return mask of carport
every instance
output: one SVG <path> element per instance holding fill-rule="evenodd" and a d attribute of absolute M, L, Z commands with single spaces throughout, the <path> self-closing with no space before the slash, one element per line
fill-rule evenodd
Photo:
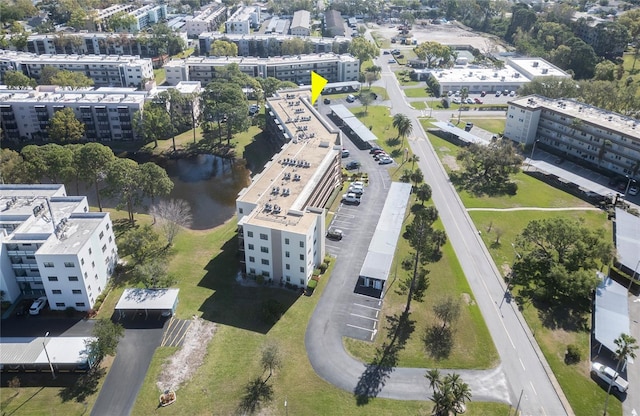
<path fill-rule="evenodd" d="M 89 362 L 88 344 L 97 338 L 91 337 L 9 337 L 0 339 L 0 371 L 48 370 L 52 368 L 56 371 L 86 371 L 93 364 Z"/>
<path fill-rule="evenodd" d="M 603 280 L 596 290 L 594 316 L 595 325 L 594 332 L 595 340 L 600 343 L 598 350 L 598 354 L 603 346 L 613 353 L 617 348 L 615 341 L 622 333 L 629 334 L 630 329 L 629 322 L 629 313 L 626 288 L 613 280 L 599 273 Z M 625 362 L 622 371 L 624 371 L 627 363 Z"/>
<path fill-rule="evenodd" d="M 360 140 L 364 142 L 370 142 L 378 139 L 363 123 L 359 121 L 351 111 L 345 106 L 341 104 L 329 106 L 333 115 L 342 121 L 343 125 L 342 127 L 347 129 L 347 133 L 350 133 L 354 135 Z"/>
<path fill-rule="evenodd" d="M 127 312 L 132 312 L 136 313 L 142 311 L 145 313 L 145 318 L 148 318 L 149 311 L 157 312 L 163 315 L 173 315 L 178 305 L 178 298 L 179 288 L 152 289 L 131 288 L 125 289 L 114 310 L 118 313 L 119 319 L 125 317 Z"/>
<path fill-rule="evenodd" d="M 433 122 L 432 124 L 442 130 L 456 137 L 462 141 L 468 144 L 472 144 L 473 143 L 477 144 L 486 145 L 490 143 L 475 135 L 468 132 L 463 129 L 457 127 L 453 124 L 449 122 Z"/>
<path fill-rule="evenodd" d="M 636 279 L 640 270 L 640 218 L 633 215 L 620 208 L 615 208 L 615 215 L 616 220 L 615 225 L 615 237 L 617 253 L 618 253 L 617 260 L 625 271 L 630 274 Z"/>

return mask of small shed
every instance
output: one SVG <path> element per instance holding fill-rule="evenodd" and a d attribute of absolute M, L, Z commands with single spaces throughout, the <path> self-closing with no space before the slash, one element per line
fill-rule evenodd
<path fill-rule="evenodd" d="M 120 318 L 123 318 L 127 312 L 144 312 L 147 318 L 150 311 L 159 313 L 163 316 L 170 316 L 174 314 L 178 304 L 178 297 L 179 289 L 175 288 L 151 289 L 130 288 L 125 289 L 115 308 Z"/>

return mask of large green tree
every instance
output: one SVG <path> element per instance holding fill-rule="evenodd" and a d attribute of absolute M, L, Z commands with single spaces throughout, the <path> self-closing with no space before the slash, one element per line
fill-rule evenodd
<path fill-rule="evenodd" d="M 410 135 L 413 131 L 413 126 L 412 122 L 410 118 L 404 114 L 399 113 L 393 116 L 392 126 L 398 130 L 398 137 L 402 139 L 403 147 L 404 145 L 404 141 L 406 137 Z"/>
<path fill-rule="evenodd" d="M 224 40 L 219 39 L 214 41 L 211 46 L 210 53 L 213 56 L 238 56 L 238 48 L 236 44 L 230 41 Z"/>
<path fill-rule="evenodd" d="M 94 366 L 99 364 L 106 355 L 115 355 L 119 341 L 124 335 L 124 329 L 122 325 L 112 322 L 109 318 L 104 318 L 96 321 L 93 328 L 92 335 L 97 338 L 89 342 L 87 346 L 89 353 L 89 360 Z"/>
<path fill-rule="evenodd" d="M 73 89 L 78 89 L 90 87 L 94 85 L 94 81 L 90 78 L 83 74 L 82 72 L 74 71 L 61 70 L 56 72 L 51 78 L 51 84 L 66 87 Z"/>
<path fill-rule="evenodd" d="M 128 217 L 131 224 L 135 224 L 134 213 L 134 208 L 141 202 L 140 181 L 140 171 L 138 163 L 128 158 L 113 158 L 107 168 L 107 174 L 105 180 L 106 187 L 102 190 L 105 195 L 114 198 L 117 202 L 117 207 L 126 209 L 128 213 Z"/>
<path fill-rule="evenodd" d="M 457 373 L 448 374 L 443 377 L 437 369 L 432 369 L 427 372 L 425 376 L 429 382 L 429 387 L 433 390 L 432 400 L 434 404 L 432 412 L 434 416 L 443 416 L 456 415 L 462 413 L 466 410 L 465 403 L 471 400 L 472 395 L 468 384 L 464 383 Z"/>
<path fill-rule="evenodd" d="M 153 162 L 148 162 L 139 166 L 139 185 L 142 190 L 143 195 L 150 198 L 152 206 L 155 202 L 155 198 L 169 195 L 174 185 L 164 169 Z"/>
<path fill-rule="evenodd" d="M 374 57 L 378 56 L 380 52 L 378 47 L 363 37 L 359 37 L 352 40 L 348 50 L 350 54 L 356 57 L 360 60 L 360 66 L 364 62 Z"/>
<path fill-rule="evenodd" d="M 28 182 L 25 177 L 26 173 L 24 169 L 24 161 L 21 155 L 15 151 L 7 148 L 2 148 L 0 151 L 0 183 L 5 184 L 11 184 Z"/>
<path fill-rule="evenodd" d="M 555 305 L 570 305 L 577 310 L 589 308 L 590 294 L 595 288 L 598 281 L 595 271 L 602 265 L 609 264 L 613 257 L 613 248 L 611 242 L 607 240 L 603 229 L 588 229 L 581 221 L 558 217 L 531 221 L 516 239 L 515 247 L 520 256 L 513 267 L 516 283 L 527 288 L 534 288 L 534 296 Z"/>
<path fill-rule="evenodd" d="M 99 185 L 106 177 L 109 166 L 115 158 L 115 156 L 110 148 L 99 143 L 92 142 L 86 144 L 80 148 L 74 158 L 79 173 L 78 177 L 89 185 L 95 186 L 97 201 L 100 212 L 102 212 L 102 209 Z"/>
<path fill-rule="evenodd" d="M 153 141 L 156 148 L 158 145 L 158 140 L 162 139 L 166 139 L 174 134 L 175 128 L 171 122 L 171 116 L 165 105 L 151 101 L 146 101 L 142 111 L 137 111 L 134 116 L 134 125 L 139 134 L 148 142 Z"/>
<path fill-rule="evenodd" d="M 429 68 L 449 63 L 453 55 L 453 51 L 450 47 L 434 41 L 427 41 L 421 43 L 414 48 L 414 51 L 419 59 L 426 61 L 428 69 Z"/>
<path fill-rule="evenodd" d="M 50 120 L 47 132 L 50 139 L 60 143 L 67 142 L 77 142 L 85 135 L 85 124 L 76 118 L 75 114 L 72 108 L 68 107 L 63 108 L 63 109 L 56 111 Z"/>
<path fill-rule="evenodd" d="M 119 239 L 118 244 L 119 251 L 122 256 L 130 256 L 135 264 L 144 264 L 149 262 L 154 259 L 159 258 L 165 247 L 159 235 L 149 223 L 145 225 L 131 228 Z"/>
<path fill-rule="evenodd" d="M 27 76 L 19 71 L 15 71 L 11 70 L 4 73 L 3 83 L 10 89 L 25 89 L 34 88 L 37 84 L 35 80 Z"/>

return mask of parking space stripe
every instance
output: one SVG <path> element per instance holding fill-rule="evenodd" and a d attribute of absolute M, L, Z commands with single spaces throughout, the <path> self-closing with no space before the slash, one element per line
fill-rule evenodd
<path fill-rule="evenodd" d="M 373 307 L 366 305 L 355 303 L 353 303 L 354 305 L 359 306 L 366 308 L 367 308 L 379 311 L 381 309 Z"/>
<path fill-rule="evenodd" d="M 346 326 L 347 326 L 358 329 L 364 330 L 369 332 L 373 332 L 376 330 L 361 327 L 349 324 L 346 324 Z"/>
<path fill-rule="evenodd" d="M 377 320 L 378 319 L 365 316 L 352 313 L 350 313 L 350 315 L 374 321 L 375 322 L 377 322 Z"/>

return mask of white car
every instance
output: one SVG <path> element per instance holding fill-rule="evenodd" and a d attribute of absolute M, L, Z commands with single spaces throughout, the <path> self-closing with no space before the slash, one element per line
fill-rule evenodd
<path fill-rule="evenodd" d="M 461 104 L 461 102 L 460 98 L 456 97 L 454 98 L 453 98 L 452 102 L 455 104 Z"/>
<path fill-rule="evenodd" d="M 364 192 L 364 188 L 361 186 L 350 185 L 348 189 L 348 193 L 353 193 L 357 195 L 362 195 Z"/>
<path fill-rule="evenodd" d="M 622 392 L 626 392 L 629 386 L 628 381 L 624 379 L 616 372 L 613 369 L 602 364 L 601 363 L 593 362 L 591 366 L 591 374 L 596 376 L 606 382 L 607 386 L 612 382 L 612 387 L 615 391 Z"/>
<path fill-rule="evenodd" d="M 342 198 L 342 202 L 348 204 L 352 204 L 359 205 L 360 203 L 360 198 L 354 193 L 349 192 L 351 193 L 344 194 Z"/>
<path fill-rule="evenodd" d="M 355 181 L 351 183 L 351 186 L 364 187 L 364 182 L 360 181 Z"/>
<path fill-rule="evenodd" d="M 628 191 L 629 195 L 634 196 L 638 194 L 639 193 L 639 189 L 638 186 L 631 186 Z"/>
<path fill-rule="evenodd" d="M 37 299 L 33 302 L 33 303 L 29 309 L 29 314 L 32 315 L 38 315 L 42 309 L 43 310 L 46 307 L 47 303 L 47 297 L 41 297 Z"/>
<path fill-rule="evenodd" d="M 389 164 L 393 163 L 393 159 L 390 157 L 383 157 L 385 158 L 381 158 L 378 163 L 381 165 Z"/>

